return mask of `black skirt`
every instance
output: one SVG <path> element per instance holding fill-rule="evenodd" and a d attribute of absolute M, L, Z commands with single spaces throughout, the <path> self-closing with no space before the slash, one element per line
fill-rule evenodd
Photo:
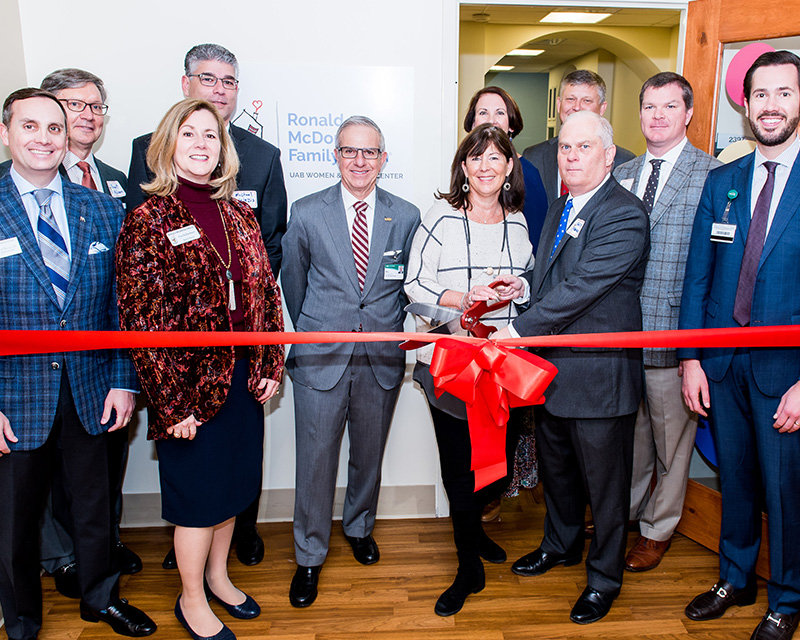
<path fill-rule="evenodd" d="M 199 426 L 194 440 L 172 438 L 156 441 L 161 489 L 162 518 L 177 525 L 187 527 L 211 527 L 240 514 L 256 497 L 261 488 L 263 458 L 264 418 L 262 406 L 247 389 L 248 359 L 242 359 L 235 363 L 230 390 L 225 401 L 217 414 L 207 422 Z"/>

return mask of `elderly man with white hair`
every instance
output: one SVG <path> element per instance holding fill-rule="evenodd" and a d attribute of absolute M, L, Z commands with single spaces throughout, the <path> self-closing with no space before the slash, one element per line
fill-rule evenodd
<path fill-rule="evenodd" d="M 581 625 L 604 618 L 619 593 L 623 575 L 630 491 L 634 424 L 642 390 L 642 349 L 556 347 L 539 349 L 538 353 L 555 365 L 559 372 L 547 392 L 545 405 L 537 408 L 537 438 L 541 476 L 547 510 L 541 546 L 515 562 L 511 570 L 522 576 L 537 576 L 560 564 L 567 566 L 581 562 L 584 543 L 584 516 L 587 503 L 591 506 L 596 528 L 586 559 L 587 585 L 570 613 L 571 620 Z M 649 251 L 649 222 L 643 203 L 611 177 L 616 150 L 611 125 L 598 114 L 585 110 L 569 116 L 559 135 L 558 163 L 562 181 L 570 191 L 552 204 L 546 217 L 535 267 L 521 278 L 502 276 L 507 286 L 517 289 L 530 306 L 506 328 L 496 333 L 497 338 L 551 334 L 597 333 L 641 330 L 642 325 L 639 298 Z"/>

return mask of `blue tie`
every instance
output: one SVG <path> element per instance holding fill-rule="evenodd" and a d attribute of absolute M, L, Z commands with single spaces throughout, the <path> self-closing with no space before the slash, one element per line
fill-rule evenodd
<path fill-rule="evenodd" d="M 69 282 L 70 260 L 65 241 L 54 218 L 50 205 L 50 201 L 54 192 L 49 189 L 39 189 L 32 192 L 39 206 L 39 217 L 37 223 L 38 240 L 44 263 L 49 275 L 58 301 L 59 307 L 63 309 L 67 289 Z"/>
<path fill-rule="evenodd" d="M 573 207 L 573 199 L 569 198 L 566 203 L 562 213 L 556 234 L 552 251 L 551 250 L 550 258 L 552 258 L 562 239 L 566 232 L 569 217 Z"/>

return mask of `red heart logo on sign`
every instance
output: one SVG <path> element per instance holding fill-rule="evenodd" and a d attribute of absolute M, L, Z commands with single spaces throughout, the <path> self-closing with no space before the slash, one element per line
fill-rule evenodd
<path fill-rule="evenodd" d="M 264 103 L 260 100 L 253 100 L 252 104 L 256 112 L 256 114 L 263 104 Z"/>

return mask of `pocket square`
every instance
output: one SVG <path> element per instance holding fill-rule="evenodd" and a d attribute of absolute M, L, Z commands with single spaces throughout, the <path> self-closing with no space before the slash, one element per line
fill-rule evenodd
<path fill-rule="evenodd" d="M 99 241 L 95 241 L 90 244 L 88 252 L 88 255 L 91 255 L 103 252 L 109 251 L 109 248 Z"/>

